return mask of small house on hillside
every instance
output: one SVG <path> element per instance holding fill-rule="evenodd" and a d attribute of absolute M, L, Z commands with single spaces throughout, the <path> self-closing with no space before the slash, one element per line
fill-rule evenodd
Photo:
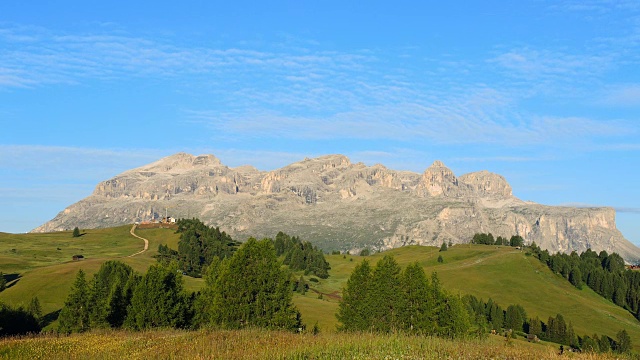
<path fill-rule="evenodd" d="M 84 258 L 84 256 L 82 255 L 75 255 L 72 257 L 73 261 L 77 261 L 85 259 Z"/>

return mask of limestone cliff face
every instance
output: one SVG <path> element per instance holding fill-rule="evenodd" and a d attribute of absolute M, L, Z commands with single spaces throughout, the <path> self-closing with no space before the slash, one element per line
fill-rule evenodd
<path fill-rule="evenodd" d="M 463 175 L 459 178 L 460 182 L 469 186 L 472 190 L 472 192 L 483 198 L 508 199 L 513 197 L 512 188 L 503 176 L 489 172 L 485 170 L 485 171 L 476 172 Z"/>
<path fill-rule="evenodd" d="M 174 217 L 197 217 L 226 231 L 240 239 L 250 236 L 274 236 L 279 230 L 300 235 L 326 249 L 354 250 L 363 248 L 386 249 L 410 244 L 439 245 L 444 241 L 467 243 L 476 232 L 489 232 L 506 237 L 516 234 L 553 252 L 592 249 L 618 253 L 630 262 L 640 259 L 640 250 L 625 239 L 615 226 L 615 211 L 609 208 L 583 208 L 553 207 L 523 202 L 513 196 L 512 188 L 502 176 L 485 171 L 475 172 L 458 177 L 440 161 L 436 161 L 422 174 L 389 169 L 380 164 L 369 167 L 361 163 L 353 164 L 343 155 L 330 155 L 301 161 L 270 172 L 262 172 L 250 166 L 229 168 L 212 155 L 195 156 L 179 153 L 142 167 L 127 171 L 97 185 L 93 194 L 62 211 L 52 220 L 33 230 L 38 232 L 110 226 L 161 218 L 166 213 Z"/>

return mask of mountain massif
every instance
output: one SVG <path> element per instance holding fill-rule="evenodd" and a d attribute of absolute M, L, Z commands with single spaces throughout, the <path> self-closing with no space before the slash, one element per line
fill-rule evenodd
<path fill-rule="evenodd" d="M 326 250 L 359 250 L 365 248 L 381 250 L 413 244 L 440 246 L 441 242 L 468 243 L 475 233 L 481 232 L 506 237 L 521 235 L 527 243 L 535 241 L 539 246 L 552 252 L 584 251 L 588 248 L 598 251 L 617 252 L 628 262 L 640 261 L 640 250 L 624 238 L 616 228 L 613 208 L 581 208 L 546 206 L 521 200 L 513 196 L 512 188 L 502 176 L 486 171 L 469 173 L 458 177 L 440 161 L 436 161 L 421 174 L 405 171 L 395 171 L 378 164 L 370 167 L 360 163 L 353 164 L 345 155 L 330 155 L 301 161 L 273 171 L 260 171 L 252 166 L 228 167 L 213 155 L 196 156 L 178 153 L 145 166 L 127 171 L 97 185 L 93 194 L 62 211 L 52 220 L 33 230 L 39 232 L 66 230 L 76 227 L 85 228 L 105 227 L 162 218 L 166 215 L 176 218 L 195 217 L 220 228 L 238 239 L 267 236 L 272 237 L 279 231 L 299 235 Z"/>

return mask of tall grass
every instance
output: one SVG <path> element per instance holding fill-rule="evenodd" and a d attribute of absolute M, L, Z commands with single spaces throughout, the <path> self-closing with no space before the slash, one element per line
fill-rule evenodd
<path fill-rule="evenodd" d="M 501 338 L 493 336 L 486 340 L 450 340 L 435 338 L 398 335 L 354 334 L 326 334 L 314 335 L 252 329 L 236 331 L 212 330 L 191 331 L 161 330 L 142 332 L 112 331 L 98 331 L 68 336 L 42 335 L 32 337 L 0 339 L 0 359 L 113 359 L 119 358 L 136 359 L 327 359 L 552 359 L 569 357 L 575 359 L 612 359 L 617 357 L 610 354 L 599 355 L 589 354 L 565 354 L 560 357 L 556 348 L 540 344 L 532 344 L 520 341 L 506 342 Z"/>

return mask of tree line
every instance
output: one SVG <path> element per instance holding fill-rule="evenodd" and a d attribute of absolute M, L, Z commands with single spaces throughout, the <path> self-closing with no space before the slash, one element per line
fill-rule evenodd
<path fill-rule="evenodd" d="M 178 250 L 171 249 L 166 245 L 159 244 L 157 260 L 162 263 L 167 264 L 174 260 L 178 262 L 178 267 L 187 275 L 194 277 L 202 277 L 204 268 L 208 267 L 216 258 L 223 259 L 230 257 L 240 245 L 240 242 L 233 240 L 231 236 L 222 231 L 217 227 L 209 227 L 199 220 L 195 219 L 178 219 L 177 224 L 180 237 L 178 244 Z M 304 271 L 305 275 L 313 274 L 321 278 L 327 278 L 330 267 L 324 256 L 323 252 L 307 241 L 303 241 L 298 237 L 279 232 L 274 239 L 267 239 L 274 244 L 277 256 L 284 256 L 283 262 L 294 271 Z"/>
<path fill-rule="evenodd" d="M 551 271 L 562 276 L 580 290 L 585 284 L 604 298 L 629 311 L 638 319 L 640 319 L 640 272 L 627 269 L 623 258 L 616 253 L 609 254 L 604 250 L 598 253 L 588 249 L 578 255 L 574 250 L 571 254 L 559 253 L 551 255 L 548 250 L 542 250 L 533 242 L 530 247 L 531 253 L 548 267 Z"/>
<path fill-rule="evenodd" d="M 177 262 L 153 264 L 144 275 L 136 274 L 130 266 L 118 261 L 106 261 L 91 280 L 87 281 L 85 273 L 80 269 L 71 290 L 60 313 L 58 330 L 62 333 L 83 332 L 91 329 L 108 328 L 124 328 L 136 330 L 163 327 L 194 329 L 199 327 L 238 328 L 253 326 L 277 329 L 298 329 L 301 325 L 300 315 L 292 302 L 292 284 L 291 275 L 278 261 L 272 241 L 251 238 L 236 250 L 232 256 L 224 258 L 215 257 L 204 270 L 205 286 L 200 292 L 188 294 L 184 288 L 181 271 Z"/>
<path fill-rule="evenodd" d="M 187 275 L 195 277 L 201 277 L 203 269 L 211 263 L 214 258 L 226 258 L 231 256 L 237 248 L 240 243 L 232 239 L 230 235 L 216 227 L 211 227 L 206 225 L 198 219 L 179 219 L 176 223 L 178 228 L 176 232 L 180 234 L 177 251 L 172 249 L 165 245 L 159 245 L 158 252 L 158 261 L 167 264 L 173 260 L 176 260 L 180 269 Z"/>
<path fill-rule="evenodd" d="M 612 350 L 621 353 L 625 353 L 631 351 L 631 339 L 627 332 L 623 329 L 618 332 L 615 339 L 602 335 L 594 334 L 590 336 L 586 335 L 580 336 L 576 335 L 571 322 L 567 322 L 561 314 L 549 317 L 546 323 L 542 321 L 537 317 L 528 319 L 526 310 L 520 304 L 510 305 L 504 309 L 490 298 L 486 303 L 472 295 L 466 295 L 462 297 L 473 323 L 476 327 L 476 334 L 480 335 L 490 332 L 512 331 L 520 335 L 528 334 L 537 336 L 539 339 L 569 346 L 575 349 L 592 352 L 608 352 Z"/>
<path fill-rule="evenodd" d="M 521 236 L 517 235 L 513 235 L 510 239 L 500 236 L 496 238 L 490 233 L 476 233 L 471 240 L 472 245 L 473 244 L 496 245 L 500 245 L 516 247 L 520 247 L 524 245 L 524 240 Z"/>
<path fill-rule="evenodd" d="M 301 241 L 299 237 L 294 236 L 290 236 L 280 231 L 275 238 L 274 244 L 277 256 L 284 256 L 283 263 L 289 266 L 291 270 L 296 271 L 303 270 L 305 275 L 313 274 L 323 279 L 329 278 L 328 272 L 330 269 L 330 265 L 326 260 L 322 251 L 307 241 Z"/>

